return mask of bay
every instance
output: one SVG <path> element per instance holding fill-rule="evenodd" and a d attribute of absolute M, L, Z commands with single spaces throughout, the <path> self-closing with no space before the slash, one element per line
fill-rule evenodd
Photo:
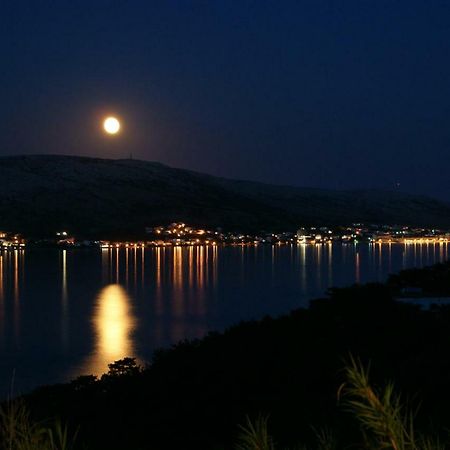
<path fill-rule="evenodd" d="M 200 338 L 210 331 L 219 331 L 240 321 L 284 314 L 295 308 L 307 307 L 309 300 L 323 295 L 329 287 L 337 287 L 372 281 L 385 281 L 389 274 L 409 267 L 421 267 L 448 259 L 448 243 L 414 244 L 355 244 L 224 247 L 215 246 L 108 249 L 27 249 L 0 253 L 0 396 L 25 392 L 39 385 L 68 381 L 82 374 L 100 375 L 106 371 L 108 363 L 126 356 L 133 356 L 143 363 L 150 361 L 154 349 L 170 346 L 183 339 Z"/>

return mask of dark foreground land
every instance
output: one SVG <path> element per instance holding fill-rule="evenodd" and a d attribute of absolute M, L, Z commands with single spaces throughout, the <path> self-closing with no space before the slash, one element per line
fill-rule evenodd
<path fill-rule="evenodd" d="M 299 309 L 283 317 L 239 324 L 223 333 L 212 333 L 198 341 L 180 343 L 171 349 L 157 352 L 148 368 L 139 369 L 127 360 L 111 366 L 110 373 L 98 380 L 93 377 L 82 377 L 69 384 L 40 388 L 25 398 L 36 419 L 59 417 L 73 429 L 79 428 L 77 448 L 102 449 L 233 449 L 240 422 L 244 424 L 246 415 L 270 414 L 269 428 L 280 448 L 293 448 L 300 442 L 307 444 L 315 440 L 313 427 L 332 429 L 340 448 L 347 448 L 347 444 L 362 441 L 353 417 L 337 402 L 337 391 L 344 378 L 343 370 L 350 353 L 361 360 L 364 365 L 371 363 L 371 381 L 379 385 L 391 379 L 398 390 L 416 406 L 420 404 L 415 424 L 420 431 L 447 439 L 445 429 L 450 426 L 450 308 L 444 307 L 423 311 L 414 306 L 397 302 L 393 299 L 404 286 L 420 286 L 430 295 L 447 295 L 450 291 L 450 263 L 421 270 L 406 271 L 394 276 L 384 285 L 368 285 L 332 290 L 327 298 L 313 301 L 309 309 Z"/>

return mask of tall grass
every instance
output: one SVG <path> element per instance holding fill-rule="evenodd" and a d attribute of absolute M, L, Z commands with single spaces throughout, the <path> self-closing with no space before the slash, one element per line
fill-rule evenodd
<path fill-rule="evenodd" d="M 268 431 L 268 416 L 259 416 L 253 421 L 247 416 L 245 425 L 239 425 L 240 433 L 238 437 L 238 442 L 236 446 L 236 450 L 277 450 L 273 440 Z M 334 450 L 337 448 L 335 439 L 331 431 L 326 429 L 314 430 L 317 442 L 316 449 L 319 450 Z M 307 450 L 307 447 L 299 443 L 295 448 L 289 450 Z"/>
<path fill-rule="evenodd" d="M 31 419 L 29 411 L 23 402 L 19 398 L 14 400 L 10 400 L 0 407 L 0 450 L 72 450 L 77 435 L 69 436 L 68 428 L 57 421 L 49 426 L 36 422 Z"/>
<path fill-rule="evenodd" d="M 240 426 L 240 433 L 238 443 L 235 450 L 275 450 L 274 443 L 268 432 L 268 416 L 260 416 L 255 419 L 257 420 L 252 421 L 247 416 L 245 425 Z"/>
<path fill-rule="evenodd" d="M 345 369 L 346 382 L 338 389 L 338 398 L 342 401 L 344 408 L 353 415 L 361 431 L 363 442 L 358 444 L 348 444 L 338 448 L 336 440 L 331 432 L 327 430 L 315 431 L 316 439 L 315 450 L 336 450 L 340 448 L 351 448 L 373 450 L 443 450 L 448 448 L 437 439 L 420 435 L 416 432 L 414 424 L 414 413 L 396 392 L 392 383 L 388 383 L 384 388 L 376 389 L 369 383 L 369 369 L 364 367 L 360 362 L 351 357 Z M 268 430 L 268 417 L 259 417 L 253 422 L 248 417 L 245 425 L 241 426 L 237 450 L 275 450 L 274 442 Z M 296 448 L 306 450 L 303 445 Z"/>
<path fill-rule="evenodd" d="M 338 392 L 338 397 L 342 397 L 348 410 L 353 414 L 359 424 L 367 446 L 372 449 L 409 450 L 440 450 L 446 448 L 435 439 L 416 434 L 414 423 L 414 413 L 395 391 L 393 383 L 388 383 L 384 388 L 378 389 L 373 388 L 369 381 L 369 369 L 364 368 L 360 361 L 356 361 L 352 356 L 345 370 L 346 382 Z"/>

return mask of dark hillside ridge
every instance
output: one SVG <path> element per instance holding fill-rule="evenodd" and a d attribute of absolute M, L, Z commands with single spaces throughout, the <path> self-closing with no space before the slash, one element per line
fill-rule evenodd
<path fill-rule="evenodd" d="M 438 227 L 450 227 L 450 204 L 433 199 L 396 192 L 372 190 L 350 191 L 338 191 L 271 185 L 262 183 L 231 180 L 166 166 L 159 163 L 135 160 L 117 160 L 71 156 L 47 155 L 0 157 L 0 229 L 22 232 L 29 235 L 48 235 L 62 229 L 88 237 L 139 235 L 149 226 L 181 221 L 194 225 L 221 227 L 227 230 L 294 230 L 303 225 L 344 225 L 354 222 L 381 223 Z"/>

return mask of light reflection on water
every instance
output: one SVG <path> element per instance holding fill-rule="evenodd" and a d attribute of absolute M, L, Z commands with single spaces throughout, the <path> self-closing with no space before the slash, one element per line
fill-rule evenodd
<path fill-rule="evenodd" d="M 39 384 L 64 380 L 81 374 L 105 372 L 108 362 L 126 356 L 135 356 L 148 361 L 154 349 L 172 344 L 182 339 L 202 337 L 208 330 L 218 330 L 242 320 L 282 314 L 294 308 L 307 305 L 309 299 L 322 295 L 328 287 L 349 285 L 355 282 L 382 281 L 391 273 L 408 267 L 428 265 L 448 259 L 448 243 L 314 245 L 243 247 L 184 247 L 143 249 L 139 248 L 92 250 L 20 250 L 0 253 L 0 396 L 4 395 L 15 368 L 16 384 L 24 389 Z"/>
<path fill-rule="evenodd" d="M 92 320 L 95 334 L 93 349 L 92 353 L 82 365 L 81 373 L 100 375 L 106 371 L 108 363 L 135 354 L 134 342 L 131 335 L 135 325 L 135 319 L 131 310 L 130 303 L 130 299 L 123 287 L 117 284 L 112 284 L 102 288 L 96 300 L 96 302 Z M 80 374 L 78 367 L 72 375 L 74 377 Z"/>

